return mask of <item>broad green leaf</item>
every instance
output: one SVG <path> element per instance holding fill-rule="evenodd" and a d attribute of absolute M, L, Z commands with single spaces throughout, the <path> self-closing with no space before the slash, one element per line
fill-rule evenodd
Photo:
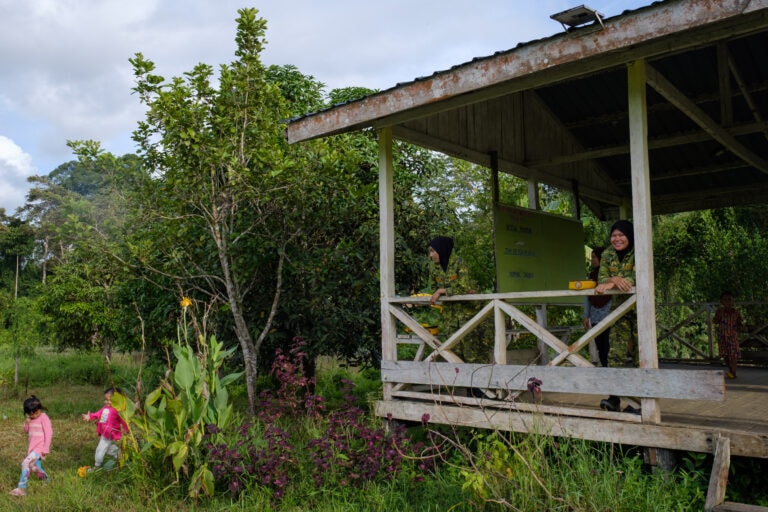
<path fill-rule="evenodd" d="M 168 446 L 167 453 L 172 456 L 173 467 L 177 473 L 185 462 L 189 451 L 188 446 L 182 441 L 176 441 Z"/>
<path fill-rule="evenodd" d="M 193 386 L 195 382 L 195 376 L 194 365 L 187 356 L 182 358 L 178 359 L 174 372 L 175 383 L 188 392 Z"/>

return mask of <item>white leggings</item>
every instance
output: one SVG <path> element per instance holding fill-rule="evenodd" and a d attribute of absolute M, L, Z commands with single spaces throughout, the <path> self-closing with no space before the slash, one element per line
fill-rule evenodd
<path fill-rule="evenodd" d="M 110 457 L 117 458 L 118 456 L 118 447 L 116 443 L 112 440 L 106 438 L 102 436 L 97 446 L 95 454 L 95 467 L 99 467 L 102 465 L 105 455 L 109 455 Z"/>

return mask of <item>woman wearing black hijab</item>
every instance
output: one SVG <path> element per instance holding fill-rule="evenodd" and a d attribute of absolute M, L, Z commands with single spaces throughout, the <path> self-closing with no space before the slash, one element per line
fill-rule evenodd
<path fill-rule="evenodd" d="M 474 292 L 468 270 L 461 259 L 457 257 L 452 257 L 454 243 L 452 238 L 444 236 L 439 236 L 432 239 L 429 244 L 429 255 L 434 264 L 430 273 L 430 283 L 434 284 L 436 288 L 430 300 L 432 304 L 436 303 L 442 295 L 459 295 Z"/>
<path fill-rule="evenodd" d="M 430 270 L 429 281 L 434 290 L 430 300 L 433 305 L 443 296 L 462 295 L 476 293 L 476 288 L 473 284 L 467 267 L 460 258 L 453 254 L 454 243 L 452 238 L 444 236 L 439 236 L 432 239 L 429 244 L 429 256 L 433 263 Z M 463 302 L 450 302 L 442 309 L 441 320 L 438 326 L 441 333 L 448 335 L 456 331 L 462 324 L 477 312 L 476 303 Z M 482 360 L 481 354 L 487 353 L 487 348 L 484 343 L 477 341 L 475 343 L 465 344 L 457 348 L 466 362 L 476 362 Z"/>
<path fill-rule="evenodd" d="M 602 294 L 609 290 L 615 289 L 622 292 L 629 292 L 635 284 L 634 233 L 633 225 L 628 220 L 619 220 L 612 225 L 610 233 L 610 246 L 603 252 L 598 275 L 598 284 L 595 289 L 596 294 Z M 613 395 L 600 401 L 600 408 L 614 412 L 620 410 L 620 397 Z M 625 411 L 634 412 L 630 405 Z"/>
<path fill-rule="evenodd" d="M 615 289 L 627 293 L 635 284 L 634 232 L 632 223 L 625 220 L 619 220 L 612 225 L 610 236 L 610 247 L 603 252 L 598 277 L 598 284 L 595 290 L 595 294 L 601 294 L 608 290 Z"/>

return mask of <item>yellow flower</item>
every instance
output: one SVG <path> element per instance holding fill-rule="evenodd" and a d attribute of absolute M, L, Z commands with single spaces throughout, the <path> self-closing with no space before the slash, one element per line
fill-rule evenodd
<path fill-rule="evenodd" d="M 192 300 L 187 297 L 183 297 L 181 301 L 180 300 L 180 305 L 182 308 L 186 308 L 192 305 Z"/>
<path fill-rule="evenodd" d="M 79 467 L 77 473 L 80 478 L 84 478 L 85 477 L 90 466 L 81 466 L 83 467 Z"/>

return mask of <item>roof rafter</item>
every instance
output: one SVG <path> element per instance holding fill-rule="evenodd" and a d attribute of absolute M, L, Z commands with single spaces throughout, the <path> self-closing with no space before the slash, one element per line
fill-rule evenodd
<path fill-rule="evenodd" d="M 584 150 L 578 153 L 525 162 L 525 165 L 533 169 L 537 169 L 581 161 L 625 154 L 629 152 L 629 144 L 618 145 Z M 687 133 L 666 137 L 649 139 L 648 145 L 651 150 L 710 140 L 712 136 L 706 131 L 698 131 L 693 133 Z M 768 130 L 768 121 L 763 121 L 735 126 L 725 131 L 732 136 L 741 136 Z"/>
<path fill-rule="evenodd" d="M 651 65 L 647 63 L 646 83 L 673 104 L 682 112 L 727 149 L 748 163 L 762 172 L 768 174 L 768 162 L 748 149 L 726 130 L 709 117 L 705 112 L 689 99 L 665 77 Z"/>

